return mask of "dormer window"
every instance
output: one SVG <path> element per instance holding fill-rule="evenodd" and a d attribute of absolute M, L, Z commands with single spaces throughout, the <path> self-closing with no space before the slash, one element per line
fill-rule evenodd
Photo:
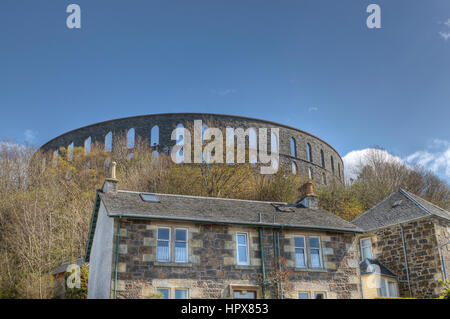
<path fill-rule="evenodd" d="M 398 200 L 396 201 L 392 204 L 392 206 L 393 208 L 401 205 L 402 201 L 403 200 Z"/>
<path fill-rule="evenodd" d="M 140 196 L 143 201 L 150 202 L 160 202 L 157 196 L 156 196 L 152 194 L 146 194 L 142 193 L 141 195 L 140 193 Z"/>

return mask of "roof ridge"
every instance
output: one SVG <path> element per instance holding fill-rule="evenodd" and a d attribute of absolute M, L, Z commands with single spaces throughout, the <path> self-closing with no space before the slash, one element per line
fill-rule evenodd
<path fill-rule="evenodd" d="M 428 209 L 421 204 L 415 199 L 412 197 L 415 196 L 411 194 L 405 190 L 404 190 L 400 188 L 399 191 L 406 197 L 424 211 L 431 216 L 436 214 L 431 213 Z"/>
<path fill-rule="evenodd" d="M 290 203 L 284 202 L 265 201 L 253 200 L 238 199 L 232 198 L 224 198 L 216 197 L 198 196 L 192 195 L 174 194 L 160 193 L 148 192 L 142 192 L 123 190 L 117 190 L 117 192 L 129 193 L 140 194 L 159 195 L 168 196 L 178 197 L 193 198 L 211 199 L 226 200 L 234 201 L 253 202 L 260 203 L 277 204 L 281 204 L 286 205 Z"/>
<path fill-rule="evenodd" d="M 445 209 L 425 199 L 418 195 L 403 189 L 400 189 L 413 197 L 417 197 L 431 205 L 436 208 L 442 211 L 446 212 L 450 214 L 450 211 L 448 211 Z"/>

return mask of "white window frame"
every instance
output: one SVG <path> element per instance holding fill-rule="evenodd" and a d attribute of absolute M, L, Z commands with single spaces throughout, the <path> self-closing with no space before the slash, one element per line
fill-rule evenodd
<path fill-rule="evenodd" d="M 399 292 L 398 283 L 394 280 L 387 280 L 388 286 L 387 285 L 388 289 L 387 288 L 390 297 L 399 297 Z M 389 286 L 391 284 L 395 285 L 394 286 L 394 290 L 395 289 L 394 295 L 391 295 L 391 292 Z"/>
<path fill-rule="evenodd" d="M 156 290 L 157 295 L 159 293 L 158 290 L 167 290 L 168 292 L 168 298 L 166 299 L 171 299 L 171 289 L 167 287 L 157 287 Z M 163 297 L 162 299 L 164 299 Z"/>
<path fill-rule="evenodd" d="M 389 295 L 388 282 L 386 278 L 380 278 L 380 286 L 377 290 L 378 295 L 382 297 L 389 297 Z M 386 293 L 384 296 L 383 293 L 383 286 L 384 288 Z"/>
<path fill-rule="evenodd" d="M 158 227 L 157 230 L 157 235 L 156 240 L 157 238 L 156 249 L 156 258 L 157 262 L 170 262 L 171 260 L 171 228 L 169 227 Z M 158 257 L 158 242 L 161 241 L 168 241 L 166 240 L 160 240 L 159 237 L 159 229 L 167 229 L 169 230 L 168 249 L 168 260 L 159 260 Z"/>
<path fill-rule="evenodd" d="M 310 267 L 313 269 L 323 269 L 324 266 L 323 265 L 322 251 L 321 242 L 320 236 L 309 236 L 308 239 L 308 248 L 309 260 L 312 261 L 311 253 L 312 249 L 318 250 L 316 249 L 318 248 L 311 248 L 310 243 L 310 239 L 313 238 L 317 238 L 319 242 L 319 249 L 318 247 L 319 253 L 319 258 L 320 266 L 318 267 L 314 267 L 311 263 Z"/>
<path fill-rule="evenodd" d="M 366 238 L 362 238 L 361 237 L 360 242 L 361 260 L 364 260 L 365 258 L 373 259 L 372 241 L 372 238 L 370 237 L 364 237 Z M 370 244 L 369 245 L 371 255 L 370 258 L 368 257 L 364 257 L 364 250 L 365 246 L 363 246 L 363 241 L 366 241 L 364 240 L 369 240 Z"/>
<path fill-rule="evenodd" d="M 297 299 L 300 299 L 300 296 L 298 295 L 302 294 L 306 294 L 307 296 L 306 300 L 307 299 L 311 299 L 311 295 L 310 292 L 306 291 L 299 291 L 297 294 Z"/>
<path fill-rule="evenodd" d="M 301 235 L 297 235 L 295 236 L 294 237 L 294 249 L 295 267 L 298 268 L 308 268 L 308 255 L 307 244 L 307 240 L 305 236 Z M 296 250 L 298 248 L 302 248 L 304 251 L 304 258 L 305 266 L 301 266 L 297 265 Z M 304 246 L 302 247 L 297 247 L 295 244 L 295 238 L 297 238 L 299 237 L 303 238 Z"/>
<path fill-rule="evenodd" d="M 238 265 L 250 265 L 249 243 L 249 237 L 247 232 L 237 232 L 235 237 L 236 243 L 236 261 Z M 246 237 L 246 247 L 247 257 L 247 261 L 246 263 L 240 262 L 239 257 L 239 246 L 243 246 L 238 243 L 238 236 L 241 235 L 245 235 Z"/>
<path fill-rule="evenodd" d="M 177 299 L 176 296 L 176 291 L 179 290 L 177 291 L 181 290 L 186 291 L 186 299 L 189 299 L 189 289 L 185 288 L 174 288 L 173 299 Z"/>
<path fill-rule="evenodd" d="M 176 241 L 177 243 L 176 236 L 176 231 L 179 230 L 185 230 L 186 232 L 186 260 L 182 261 L 177 261 L 175 251 L 174 252 L 174 261 L 177 263 L 188 263 L 189 259 L 189 247 L 188 245 L 189 233 L 187 228 L 175 228 L 174 231 L 174 251 L 176 248 Z"/>

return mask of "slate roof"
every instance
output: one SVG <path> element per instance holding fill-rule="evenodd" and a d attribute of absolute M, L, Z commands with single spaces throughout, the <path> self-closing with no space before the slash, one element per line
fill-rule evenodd
<path fill-rule="evenodd" d="M 206 222 L 226 224 L 241 224 L 259 226 L 266 226 L 294 228 L 317 229 L 344 232 L 361 233 L 362 229 L 325 210 L 304 208 L 296 204 L 230 199 L 167 194 L 147 193 L 158 197 L 159 202 L 144 201 L 141 197 L 139 192 L 121 191 L 98 194 L 105 206 L 109 217 L 121 217 L 144 218 L 178 220 L 197 222 Z"/>
<path fill-rule="evenodd" d="M 365 258 L 364 260 L 360 262 L 359 267 L 360 265 L 360 270 L 361 276 L 370 274 L 377 273 L 381 275 L 393 277 L 398 277 L 388 269 L 376 259 L 371 259 Z"/>
<path fill-rule="evenodd" d="M 415 195 L 402 189 L 399 189 L 371 208 L 352 221 L 352 223 L 367 231 L 376 229 L 416 219 L 424 218 L 430 216 L 435 216 L 449 220 L 450 220 L 450 212 L 447 211 Z"/>

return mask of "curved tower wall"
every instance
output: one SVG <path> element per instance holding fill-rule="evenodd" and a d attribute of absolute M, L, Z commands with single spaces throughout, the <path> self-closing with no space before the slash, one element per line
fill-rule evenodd
<path fill-rule="evenodd" d="M 106 134 L 112 132 L 113 139 L 112 147 L 114 148 L 114 138 L 118 136 L 126 136 L 129 129 L 135 128 L 135 137 L 139 137 L 150 144 L 152 127 L 159 126 L 159 150 L 168 151 L 176 142 L 171 140 L 171 132 L 180 124 L 186 127 L 192 126 L 194 120 L 201 120 L 214 123 L 217 127 L 248 128 L 279 128 L 279 142 L 280 164 L 286 166 L 290 170 L 294 161 L 297 168 L 297 174 L 301 176 L 308 176 L 310 169 L 315 183 L 320 184 L 329 183 L 334 180 L 344 182 L 344 167 L 342 159 L 336 150 L 326 142 L 304 131 L 281 124 L 263 120 L 228 115 L 197 113 L 176 113 L 172 114 L 160 114 L 140 116 L 107 121 L 80 128 L 63 134 L 49 141 L 40 148 L 45 152 L 54 151 L 61 147 L 68 147 L 73 141 L 74 147 L 84 147 L 87 139 L 91 136 L 91 143 L 105 143 Z M 296 157 L 291 156 L 291 138 L 295 139 Z M 308 161 L 308 154 L 307 147 L 308 143 L 311 147 L 312 162 Z M 321 151 L 324 157 L 324 167 L 322 166 Z M 331 156 L 335 167 L 333 172 Z M 270 137 L 268 142 L 270 151 Z"/>

